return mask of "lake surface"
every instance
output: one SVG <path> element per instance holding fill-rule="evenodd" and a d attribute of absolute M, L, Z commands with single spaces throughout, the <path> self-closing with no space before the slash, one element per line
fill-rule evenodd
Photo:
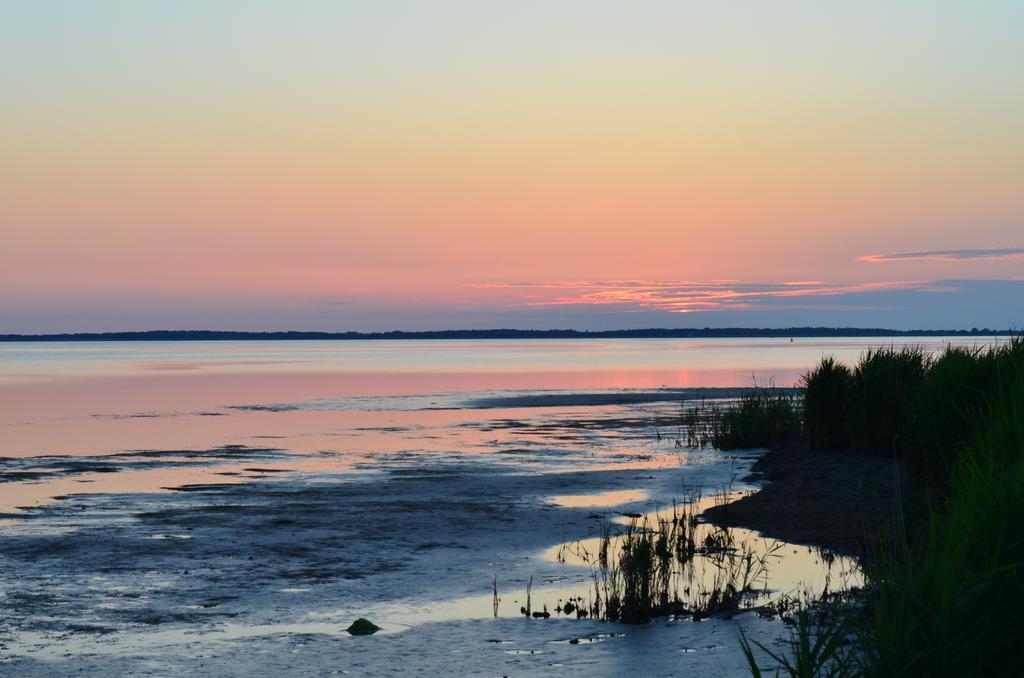
<path fill-rule="evenodd" d="M 524 620 L 518 613 L 529 583 L 536 608 L 590 595 L 591 573 L 586 563 L 555 557 L 567 545 L 589 543 L 625 513 L 653 513 L 681 496 L 753 489 L 741 479 L 759 452 L 686 449 L 678 431 L 679 410 L 705 399 L 729 399 L 754 382 L 790 386 L 825 353 L 852 362 L 868 346 L 911 343 L 929 346 L 984 343 L 973 338 L 914 340 L 831 339 L 248 342 L 30 343 L 0 344 L 0 607 L 0 665 L 29 674 L 142 671 L 155 666 L 164 673 L 319 672 L 328 667 L 357 674 L 387 671 L 412 663 L 425 672 L 615 674 L 634 669 L 640 655 L 652 675 L 681 668 L 727 673 L 744 665 L 736 640 L 736 624 L 769 643 L 785 631 L 781 624 L 749 615 L 700 623 L 674 621 L 638 628 L 578 619 Z M 778 567 L 765 580 L 765 596 L 857 580 L 856 566 L 796 545 L 783 545 Z M 367 616 L 385 628 L 370 654 L 343 630 L 357 616 Z"/>

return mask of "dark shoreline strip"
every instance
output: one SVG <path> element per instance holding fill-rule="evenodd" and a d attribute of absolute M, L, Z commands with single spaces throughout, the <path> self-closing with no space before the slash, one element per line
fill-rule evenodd
<path fill-rule="evenodd" d="M 765 484 L 758 492 L 731 503 L 707 509 L 702 515 L 703 520 L 722 526 L 753 529 L 768 537 L 791 543 L 819 547 L 842 554 L 861 557 L 873 553 L 892 533 L 897 506 L 897 496 L 906 491 L 904 471 L 893 459 L 843 452 L 810 452 L 803 444 L 772 449 L 755 462 L 750 480 L 765 480 Z"/>

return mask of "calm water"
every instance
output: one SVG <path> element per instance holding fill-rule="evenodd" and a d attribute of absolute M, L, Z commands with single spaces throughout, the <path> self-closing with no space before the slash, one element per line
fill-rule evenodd
<path fill-rule="evenodd" d="M 825 353 L 851 362 L 868 346 L 918 344 L 938 349 L 950 343 L 975 345 L 988 339 L 953 337 L 921 339 L 866 338 L 772 339 L 725 339 L 703 340 L 667 339 L 356 341 L 332 342 L 299 341 L 285 342 L 77 342 L 0 344 L 0 384 L 24 383 L 45 378 L 116 377 L 154 375 L 211 374 L 321 374 L 346 375 L 352 379 L 347 393 L 421 392 L 447 384 L 473 384 L 472 379 L 446 381 L 441 375 L 478 375 L 477 389 L 497 384 L 506 387 L 576 387 L 627 387 L 748 385 L 752 371 L 763 377 L 791 380 Z M 394 384 L 373 386 L 373 380 L 358 381 L 360 376 L 392 374 L 429 376 L 437 381 L 417 379 L 397 391 Z"/>
<path fill-rule="evenodd" d="M 11 456 L 96 453 L 154 445 L 147 430 L 166 436 L 163 445 L 195 447 L 230 443 L 238 433 L 236 405 L 297 404 L 303 409 L 325 399 L 336 404 L 331 409 L 361 411 L 366 422 L 373 423 L 387 410 L 420 410 L 432 406 L 460 407 L 472 398 L 501 393 L 566 392 L 752 385 L 772 381 L 779 386 L 793 385 L 804 371 L 826 353 L 851 362 L 869 345 L 916 343 L 938 349 L 949 343 L 976 344 L 980 339 L 893 340 L 885 339 L 586 340 L 464 341 L 29 343 L 0 344 L 0 454 Z M 159 420 L 175 416 L 174 432 L 162 430 Z"/>
<path fill-rule="evenodd" d="M 802 339 L 668 340 L 616 340 L 270 342 L 0 343 L 0 456 L 21 460 L 5 489 L 3 507 L 34 505 L 56 495 L 72 492 L 157 491 L 169 485 L 211 481 L 210 470 L 191 463 L 156 471 L 121 467 L 117 473 L 33 476 L 26 462 L 37 457 L 101 455 L 142 451 L 198 451 L 230 446 L 271 447 L 297 456 L 287 460 L 289 470 L 352 469 L 372 455 L 478 449 L 490 438 L 472 425 L 495 417 L 494 411 L 473 409 L 474 398 L 500 396 L 517 398 L 504 414 L 527 419 L 545 415 L 549 408 L 521 407 L 531 395 L 624 393 L 668 389 L 751 385 L 754 381 L 790 385 L 824 353 L 852 362 L 867 346 L 894 343 L 892 339 Z M 938 339 L 926 343 L 935 350 L 950 342 L 975 344 L 979 339 Z M 663 400 L 678 399 L 670 391 Z"/>

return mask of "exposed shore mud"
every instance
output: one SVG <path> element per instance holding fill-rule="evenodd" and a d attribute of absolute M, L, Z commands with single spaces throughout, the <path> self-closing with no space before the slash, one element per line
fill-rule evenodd
<path fill-rule="evenodd" d="M 742 527 L 756 530 L 767 536 L 795 543 L 817 546 L 848 555 L 861 555 L 891 534 L 900 491 L 904 484 L 904 472 L 896 462 L 890 459 L 840 452 L 813 453 L 800 444 L 772 449 L 756 460 L 749 481 L 765 481 L 760 491 L 728 504 L 710 508 L 702 514 L 705 519 L 720 525 Z"/>
<path fill-rule="evenodd" d="M 715 675 L 742 674 L 746 665 L 738 644 L 738 628 L 769 646 L 787 633 L 782 623 L 749 613 L 700 621 L 663 619 L 652 625 L 630 626 L 553 614 L 550 619 L 527 619 L 520 613 L 529 587 L 534 608 L 556 611 L 563 600 L 591 595 L 593 580 L 590 567 L 545 556 L 558 545 L 593 538 L 619 517 L 658 510 L 700 488 L 707 494 L 752 486 L 740 482 L 760 453 L 681 449 L 659 431 L 658 422 L 671 421 L 678 404 L 537 409 L 532 417 L 513 409 L 482 418 L 478 410 L 414 424 L 404 411 L 374 427 L 333 428 L 300 454 L 294 447 L 305 438 L 274 438 L 276 449 L 232 442 L 204 449 L 141 450 L 88 457 L 88 473 L 67 456 L 4 459 L 5 473 L 40 472 L 34 479 L 9 477 L 6 488 L 32 482 L 48 500 L 3 517 L 0 535 L 0 672 L 60 676 L 80 671 L 110 674 L 378 674 L 400 670 L 415 674 L 514 674 L 617 675 L 638 670 L 653 676 L 701 671 Z M 344 630 L 360 616 L 383 628 L 371 637 L 352 638 Z M 278 418 L 306 417 L 300 410 L 233 415 Z M 57 482 L 72 488 L 53 498 L 41 490 Z M 162 482 L 141 487 L 136 473 Z M 348 416 L 325 410 L 319 417 Z M 121 490 L 117 478 L 132 480 Z M 504 428 L 511 419 L 524 425 Z"/>
<path fill-rule="evenodd" d="M 291 674 L 335 670 L 372 675 L 409 664 L 423 674 L 544 672 L 556 669 L 568 674 L 613 675 L 623 671 L 634 653 L 643 652 L 649 675 L 670 675 L 681 665 L 739 671 L 743 663 L 735 645 L 736 622 L 672 623 L 636 628 L 585 620 L 527 620 L 518 613 L 531 577 L 535 604 L 552 607 L 570 590 L 586 592 L 590 584 L 586 569 L 548 561 L 540 554 L 564 539 L 597 534 L 601 522 L 655 505 L 648 497 L 669 497 L 682 491 L 680 468 L 515 474 L 488 465 L 463 463 L 363 477 L 279 478 L 229 485 L 198 486 L 168 494 L 80 495 L 56 502 L 8 525 L 2 539 L 0 666 L 27 675 L 58 675 L 75 671 L 239 674 L 259 669 Z M 642 487 L 614 507 L 561 507 L 547 498 L 586 491 L 610 492 Z M 723 479 L 724 459 L 690 467 L 686 481 L 711 487 Z M 391 632 L 364 640 L 349 638 L 343 629 L 363 615 Z M 740 622 L 768 642 L 780 632 L 781 625 L 748 615 Z M 492 614 L 490 590 L 496 578 L 501 601 L 498 618 Z"/>

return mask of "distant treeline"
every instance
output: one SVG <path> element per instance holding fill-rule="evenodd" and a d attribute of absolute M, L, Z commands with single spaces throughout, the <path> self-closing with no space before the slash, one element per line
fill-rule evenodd
<path fill-rule="evenodd" d="M 37 334 L 0 334 L 0 342 L 118 341 L 179 341 L 356 340 L 454 340 L 477 339 L 592 339 L 639 338 L 786 338 L 835 337 L 924 337 L 947 336 L 1004 336 L 1016 334 L 1015 330 L 997 330 L 988 328 L 965 330 L 897 330 L 880 328 L 790 327 L 786 328 L 709 328 L 673 329 L 659 328 L 589 331 L 573 330 L 528 330 L 510 329 L 365 332 L 324 332 L 290 331 L 260 332 L 201 330 L 166 330 L 90 333 Z"/>

